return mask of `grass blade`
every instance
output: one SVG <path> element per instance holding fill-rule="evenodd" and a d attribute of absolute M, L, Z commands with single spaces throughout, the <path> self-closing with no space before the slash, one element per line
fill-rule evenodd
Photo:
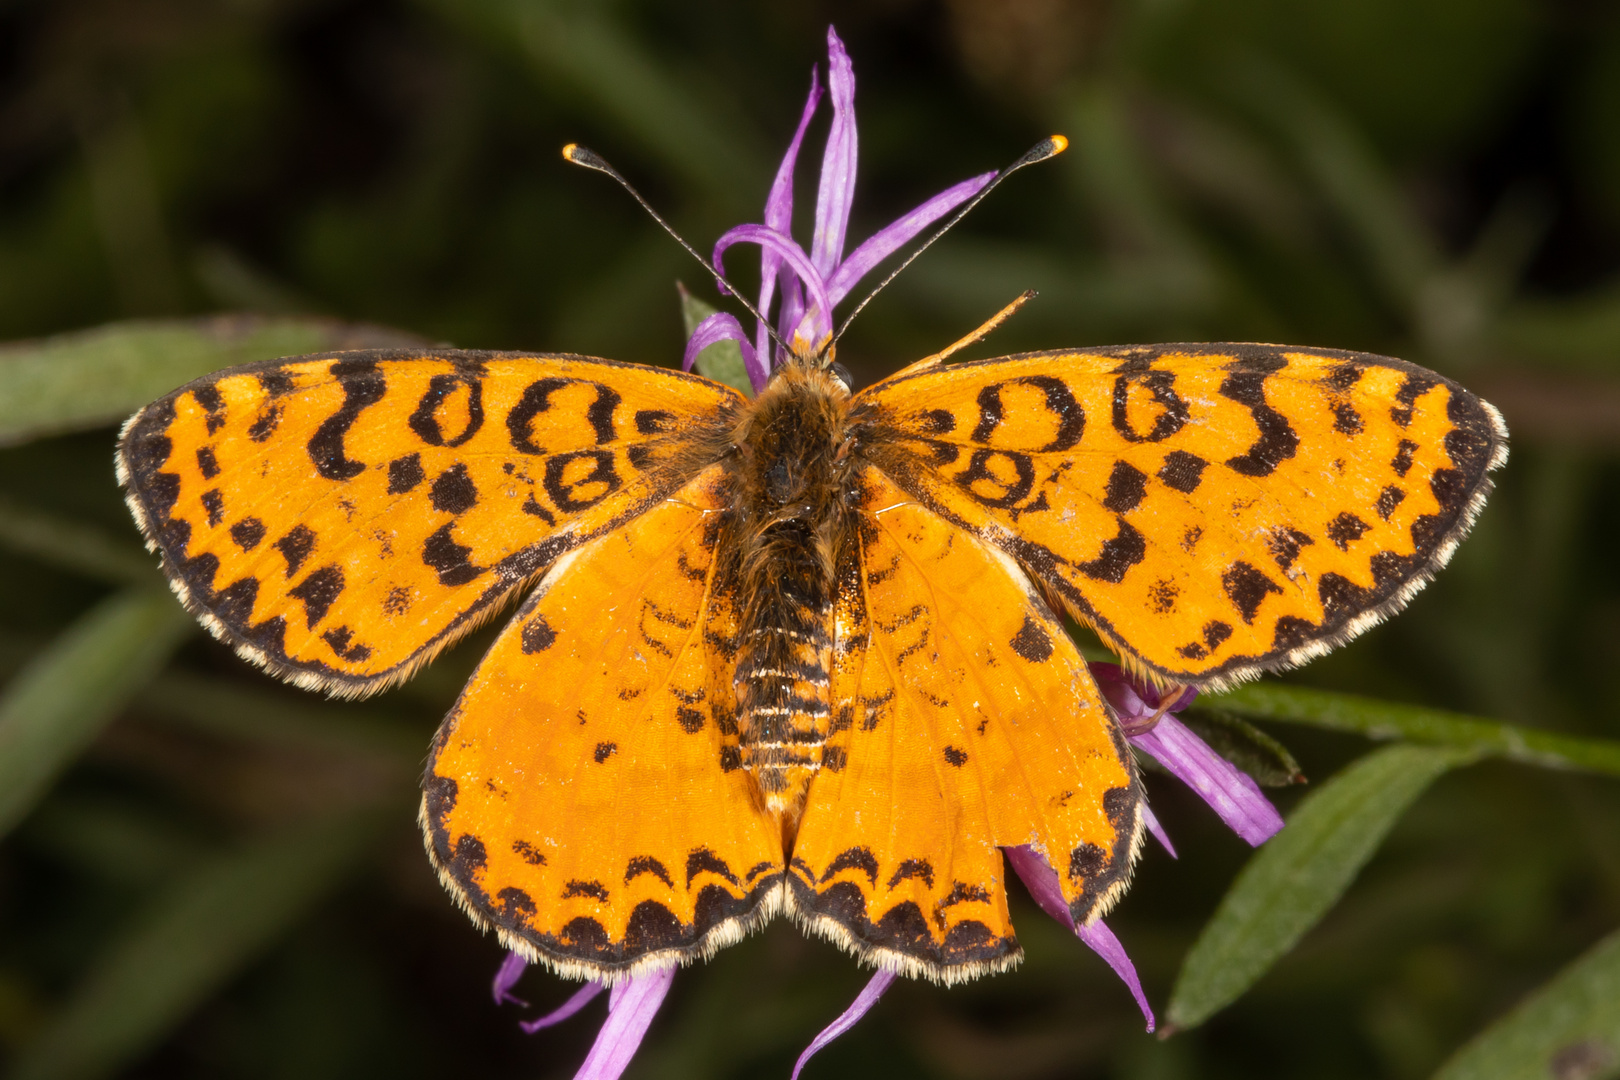
<path fill-rule="evenodd" d="M 191 320 L 137 320 L 0 347 L 0 445 L 22 442 L 39 436 L 118 423 L 141 406 L 196 377 L 227 366 L 321 350 L 416 344 L 416 339 L 398 332 L 316 318 L 269 318 L 253 316 L 222 316 Z"/>
<path fill-rule="evenodd" d="M 1334 905 L 1407 807 L 1442 773 L 1475 757 L 1457 749 L 1398 745 L 1378 750 L 1357 761 L 1300 803 L 1283 831 L 1257 851 L 1240 874 L 1186 958 L 1173 991 L 1167 1019 L 1173 1029 L 1195 1027 L 1241 995 L 1279 959 Z"/>
<path fill-rule="evenodd" d="M 1229 692 L 1200 699 L 1200 706 L 1225 710 L 1255 719 L 1296 723 L 1359 734 L 1376 739 L 1399 739 L 1413 742 L 1465 748 L 1480 754 L 1549 768 L 1576 769 L 1620 777 L 1620 741 L 1573 736 L 1490 721 L 1448 711 L 1268 682 L 1252 683 Z"/>
<path fill-rule="evenodd" d="M 1610 934 L 1509 1013 L 1458 1051 L 1439 1071 L 1433 1080 L 1544 1080 L 1548 1077 L 1580 1077 L 1584 1080 L 1600 1080 L 1620 1076 L 1620 931 Z"/>
<path fill-rule="evenodd" d="M 104 954 L 46 1032 L 19 1055 L 7 1080 L 83 1080 L 110 1075 L 159 1043 L 169 1031 L 303 915 L 364 852 L 377 827 L 375 810 L 353 811 L 283 830 L 242 850 L 210 860 L 165 892 Z"/>
<path fill-rule="evenodd" d="M 50 787 L 61 771 L 85 748 L 134 693 L 164 665 L 175 648 L 196 623 L 166 591 L 133 589 L 114 595 L 89 611 L 32 661 L 0 693 L 0 837 L 10 830 Z"/>
<path fill-rule="evenodd" d="M 117 585 L 154 585 L 160 582 L 158 560 L 145 552 L 135 543 L 121 541 L 98 528 L 18 504 L 0 496 L 0 545 L 48 564 L 94 579 Z"/>

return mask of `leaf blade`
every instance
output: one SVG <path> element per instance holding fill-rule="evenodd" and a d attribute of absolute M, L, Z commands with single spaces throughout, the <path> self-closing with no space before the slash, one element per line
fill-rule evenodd
<path fill-rule="evenodd" d="M 1595 1080 L 1620 1076 L 1620 934 L 1618 930 L 1602 940 L 1503 1017 L 1462 1047 L 1437 1072 L 1433 1080 L 1542 1080 L 1549 1076 L 1578 1075 Z"/>
<path fill-rule="evenodd" d="M 1197 1026 L 1245 992 L 1333 906 L 1404 811 L 1443 772 L 1473 759 L 1470 752 L 1447 748 L 1396 745 L 1372 752 L 1348 767 L 1299 804 L 1282 832 L 1257 851 L 1238 876 L 1184 961 L 1173 991 L 1166 1018 L 1175 1030 Z"/>
<path fill-rule="evenodd" d="M 364 850 L 378 823 L 377 810 L 368 807 L 285 828 L 244 848 L 210 860 L 165 891 L 103 955 L 44 1034 L 21 1051 L 8 1080 L 90 1080 L 112 1074 L 144 1053 L 313 905 Z"/>
<path fill-rule="evenodd" d="M 49 789 L 57 777 L 140 687 L 153 677 L 196 623 L 167 592 L 136 588 L 113 595 L 86 613 L 29 664 L 0 692 L 0 837 L 9 831 Z"/>

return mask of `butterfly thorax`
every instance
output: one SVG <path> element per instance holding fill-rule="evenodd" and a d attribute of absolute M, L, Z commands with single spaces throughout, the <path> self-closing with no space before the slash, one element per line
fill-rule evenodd
<path fill-rule="evenodd" d="M 846 415 L 849 392 L 836 378 L 808 364 L 790 364 L 782 369 L 739 422 L 735 432 L 734 517 L 736 593 L 740 610 L 738 663 L 734 675 L 742 766 L 754 777 L 771 811 L 796 819 L 811 781 L 819 770 L 831 712 L 829 685 L 833 643 L 832 626 L 834 568 L 843 543 L 849 446 Z"/>

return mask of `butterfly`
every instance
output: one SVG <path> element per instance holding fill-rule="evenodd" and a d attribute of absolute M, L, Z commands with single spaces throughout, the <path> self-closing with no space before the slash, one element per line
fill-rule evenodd
<path fill-rule="evenodd" d="M 781 912 L 880 967 L 951 983 L 1016 963 L 1001 846 L 1030 845 L 1055 868 L 1075 920 L 1101 915 L 1125 887 L 1143 831 L 1143 789 L 1124 738 L 1064 626 L 1065 615 L 1094 630 L 1134 673 L 1162 685 L 1214 689 L 1294 665 L 1345 641 L 1405 604 L 1448 557 L 1481 506 L 1507 445 L 1498 412 L 1457 384 L 1411 363 L 1361 353 L 1251 345 L 1171 345 L 1031 353 L 973 362 L 922 361 L 856 394 L 827 356 L 792 356 L 755 399 L 694 374 L 578 356 L 447 350 L 377 350 L 305 356 L 224 370 L 174 391 L 128 421 L 117 457 L 129 504 L 185 605 L 243 656 L 302 686 L 356 698 L 396 684 L 527 591 L 432 741 L 420 817 L 430 858 L 452 897 L 508 947 L 565 975 L 607 981 L 708 955 Z"/>

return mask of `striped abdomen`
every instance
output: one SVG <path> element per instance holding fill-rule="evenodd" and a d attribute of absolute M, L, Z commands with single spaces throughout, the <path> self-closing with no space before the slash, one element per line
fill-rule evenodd
<path fill-rule="evenodd" d="M 735 679 L 740 727 L 741 762 L 758 783 L 771 811 L 798 814 L 810 782 L 819 771 L 830 718 L 828 673 L 831 661 L 830 605 L 797 603 L 787 595 L 771 614 L 777 618 L 745 629 Z"/>

